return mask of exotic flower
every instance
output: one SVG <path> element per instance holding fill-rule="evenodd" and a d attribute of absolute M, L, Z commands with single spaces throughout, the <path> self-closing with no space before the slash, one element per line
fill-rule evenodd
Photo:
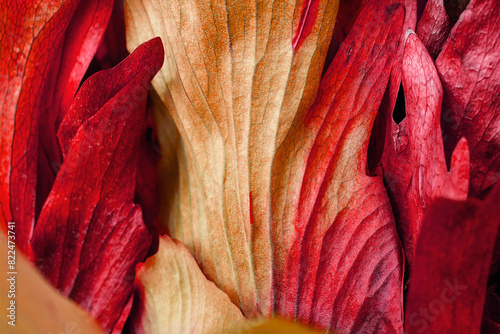
<path fill-rule="evenodd" d="M 223 333 L 255 331 L 272 318 L 291 320 L 318 330 L 342 333 L 500 333 L 498 287 L 500 185 L 495 186 L 500 175 L 500 38 L 500 3 L 495 0 L 475 0 L 458 4 L 445 0 L 364 1 L 293 0 L 250 2 L 172 0 L 0 1 L 0 73 L 1 137 L 0 196 L 2 245 L 8 252 L 1 301 L 8 313 L 1 332 L 69 332 L 68 324 L 83 332 L 180 333 Z M 54 312 L 26 307 L 29 297 Z M 282 331 L 290 325 L 280 320 L 269 324 Z"/>

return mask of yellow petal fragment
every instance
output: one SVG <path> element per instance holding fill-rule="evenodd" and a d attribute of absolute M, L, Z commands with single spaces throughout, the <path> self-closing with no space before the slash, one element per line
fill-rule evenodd
<path fill-rule="evenodd" d="M 278 333 L 297 334 L 319 334 L 324 332 L 317 331 L 311 328 L 303 325 L 298 322 L 293 322 L 278 318 L 272 318 L 244 333 L 247 334 L 274 334 Z"/>

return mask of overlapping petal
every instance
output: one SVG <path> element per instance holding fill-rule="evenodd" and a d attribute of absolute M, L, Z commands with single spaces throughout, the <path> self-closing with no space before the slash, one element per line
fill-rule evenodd
<path fill-rule="evenodd" d="M 151 257 L 139 267 L 137 273 L 138 309 L 137 317 L 132 320 L 133 333 L 177 333 L 181 334 L 188 333 L 236 333 L 250 328 L 250 322 L 244 317 L 239 309 L 230 301 L 229 297 L 205 277 L 187 248 L 178 241 L 165 236 L 160 239 L 158 253 Z"/>
<path fill-rule="evenodd" d="M 446 163 L 440 121 L 441 109 L 443 92 L 440 80 L 433 62 L 425 47 L 416 34 L 409 32 L 406 42 L 402 68 L 403 72 L 402 76 L 406 110 L 406 118 L 399 124 L 400 132 L 391 136 L 387 134 L 386 147 L 382 162 L 385 182 L 392 200 L 393 206 L 409 267 L 411 270 L 416 243 L 421 229 L 424 212 L 434 198 L 441 197 L 459 200 L 466 200 L 469 186 L 469 154 L 466 140 L 462 140 L 456 147 L 453 155 L 451 168 L 449 172 Z"/>
<path fill-rule="evenodd" d="M 443 0 L 428 0 L 416 30 L 418 36 L 426 47 L 429 53 L 433 59 L 436 59 L 448 37 L 451 28 L 451 24 L 448 15 L 444 6 Z"/>
<path fill-rule="evenodd" d="M 224 1 L 204 2 L 188 0 L 173 1 L 155 0 L 126 0 L 125 7 L 129 48 L 134 48 L 138 43 L 156 35 L 162 36 L 166 52 L 166 60 L 159 77 L 153 81 L 153 85 L 172 116 L 183 140 L 180 155 L 180 196 L 178 200 L 179 214 L 170 216 L 167 223 L 172 236 L 182 241 L 196 258 L 205 274 L 224 291 L 246 316 L 271 315 L 273 306 L 272 295 L 272 248 L 270 236 L 271 169 L 276 148 L 283 140 L 295 117 L 303 117 L 313 101 L 319 84 L 321 70 L 333 29 L 338 1 L 296 1 L 228 2 Z M 159 138 L 165 137 L 159 125 Z"/>
<path fill-rule="evenodd" d="M 396 333 L 402 330 L 402 254 L 390 205 L 381 178 L 367 176 L 367 148 L 372 125 L 386 88 L 399 42 L 404 13 L 401 6 L 374 2 L 364 8 L 350 34 L 337 54 L 323 80 L 316 100 L 305 119 L 295 123 L 277 152 L 273 169 L 272 215 L 273 219 L 272 237 L 274 256 L 274 284 L 276 312 L 280 315 L 310 323 L 322 328 L 337 330 L 342 333 L 372 332 L 377 330 Z"/>
<path fill-rule="evenodd" d="M 39 190 L 38 203 L 42 205 L 49 190 L 55 174 L 54 169 L 60 166 L 60 154 L 55 135 L 57 126 L 70 104 L 88 64 L 91 60 L 106 26 L 112 6 L 112 0 L 95 0 L 82 2 L 78 0 L 62 1 L 32 0 L 28 1 L 0 1 L 0 8 L 0 90 L 1 120 L 2 133 L 0 149 L 1 159 L 0 187 L 1 223 L 5 225 L 9 221 L 17 221 L 18 245 L 23 251 L 29 254 L 30 250 L 28 245 L 34 228 L 35 210 L 35 196 L 37 185 Z M 37 159 L 39 148 L 41 153 L 41 162 Z M 37 161 L 40 166 L 37 173 Z"/>
<path fill-rule="evenodd" d="M 105 331 L 120 330 L 124 322 L 120 320 L 123 308 L 130 307 L 135 265 L 144 259 L 152 239 L 143 222 L 141 208 L 134 203 L 134 197 L 138 154 L 143 128 L 149 83 L 161 66 L 163 59 L 162 41 L 158 38 L 142 45 L 130 56 L 115 68 L 95 74 L 84 83 L 62 123 L 58 135 L 65 158 L 50 194 L 41 212 L 33 237 L 32 245 L 35 256 L 35 262 L 47 279 L 64 294 L 88 310 L 98 320 Z"/>
<path fill-rule="evenodd" d="M 443 85 L 445 103 L 442 115 L 442 122 L 445 141 L 445 148 L 448 155 L 461 137 L 465 137 L 468 141 L 471 153 L 471 184 L 470 195 L 474 196 L 483 197 L 500 178 L 500 93 L 500 25 L 500 2 L 493 0 L 473 0 L 462 14 L 451 32 L 448 40 L 436 61 L 436 66 Z"/>

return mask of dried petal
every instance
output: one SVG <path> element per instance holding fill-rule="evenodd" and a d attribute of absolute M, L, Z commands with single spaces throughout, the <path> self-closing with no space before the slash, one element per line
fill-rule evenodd
<path fill-rule="evenodd" d="M 416 30 L 418 36 L 426 47 L 429 53 L 433 59 L 436 59 L 448 37 L 451 27 L 450 21 L 442 0 L 429 0 L 426 5 L 423 13 Z"/>
<path fill-rule="evenodd" d="M 373 2 L 362 11 L 350 34 L 337 54 L 323 80 L 316 100 L 305 119 L 295 123 L 277 152 L 273 169 L 273 196 L 272 201 L 274 260 L 274 284 L 276 312 L 280 315 L 344 333 L 372 332 L 376 331 L 396 333 L 402 331 L 402 254 L 390 205 L 381 177 L 366 176 L 367 165 L 366 156 L 369 137 L 375 116 L 385 91 L 399 42 L 404 12 L 402 6 Z"/>
<path fill-rule="evenodd" d="M 441 106 L 443 92 L 439 77 L 432 60 L 423 44 L 414 33 L 410 33 L 407 38 L 403 61 L 403 73 L 402 77 L 406 108 L 406 117 L 399 125 L 405 131 L 397 137 L 388 137 L 386 144 L 388 149 L 383 159 L 384 176 L 389 193 L 391 197 L 409 269 L 411 271 L 415 247 L 421 228 L 424 212 L 433 200 L 438 197 L 442 197 L 459 200 L 466 200 L 468 191 L 469 163 L 468 158 L 469 154 L 466 140 L 460 141 L 454 151 L 451 168 L 448 173 L 445 159 L 440 121 Z M 404 143 L 400 141 L 402 135 L 405 139 Z"/>
<path fill-rule="evenodd" d="M 500 2 L 496 0 L 473 0 L 467 8 L 461 15 L 459 20 L 452 30 L 449 38 L 436 62 L 436 66 L 443 85 L 445 105 L 441 119 L 445 141 L 445 147 L 448 157 L 460 138 L 465 137 L 469 144 L 471 155 L 470 195 L 474 196 L 483 197 L 500 178 L 500 93 L 500 36 Z"/>
<path fill-rule="evenodd" d="M 219 333 L 233 333 L 250 328 L 250 324 L 235 305 L 231 303 L 227 295 L 206 278 L 185 246 L 178 241 L 165 236 L 160 239 L 158 253 L 139 266 L 137 273 L 137 289 L 139 293 L 137 300 L 142 311 L 132 322 L 133 332 L 142 334 L 169 333 L 175 334 L 194 333 L 206 334 Z"/>
<path fill-rule="evenodd" d="M 209 279 L 216 283 L 247 316 L 272 315 L 272 247 L 270 237 L 271 170 L 276 148 L 283 140 L 295 117 L 303 117 L 312 103 L 318 88 L 322 66 L 333 30 L 338 1 L 316 0 L 242 2 L 222 1 L 213 2 L 186 0 L 125 0 L 125 9 L 129 49 L 155 35 L 162 36 L 166 53 L 166 61 L 160 76 L 153 81 L 153 85 L 172 116 L 183 140 L 180 156 L 180 197 L 177 201 L 181 213 L 174 218 L 161 217 L 168 226 L 172 236 L 182 241 L 192 253 Z M 163 127 L 159 125 L 159 137 L 169 137 L 161 133 Z"/>

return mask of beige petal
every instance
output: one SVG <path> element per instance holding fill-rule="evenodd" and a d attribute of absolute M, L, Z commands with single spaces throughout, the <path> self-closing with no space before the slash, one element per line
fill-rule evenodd
<path fill-rule="evenodd" d="M 161 36 L 166 52 L 165 63 L 160 73 L 153 81 L 154 87 L 172 115 L 183 141 L 179 150 L 179 192 L 180 214 L 162 216 L 172 235 L 182 241 L 192 253 L 209 279 L 215 282 L 247 316 L 270 315 L 273 307 L 272 288 L 272 249 L 270 233 L 271 172 L 276 150 L 291 127 L 294 118 L 302 118 L 313 102 L 318 88 L 322 67 L 334 26 L 339 0 L 294 1 L 290 0 L 237 1 L 207 0 L 125 0 L 128 46 L 131 49 L 154 36 Z"/>
<path fill-rule="evenodd" d="M 229 299 L 227 295 L 219 289 L 203 275 L 196 262 L 187 249 L 179 241 L 164 237 L 160 239 L 158 253 L 147 260 L 139 269 L 137 273 L 137 279 L 142 295 L 139 299 L 145 307 L 139 318 L 134 320 L 134 332 L 141 333 L 160 333 L 179 334 L 195 333 L 199 334 L 208 333 L 231 333 L 249 329 L 250 325 L 241 312 Z"/>

